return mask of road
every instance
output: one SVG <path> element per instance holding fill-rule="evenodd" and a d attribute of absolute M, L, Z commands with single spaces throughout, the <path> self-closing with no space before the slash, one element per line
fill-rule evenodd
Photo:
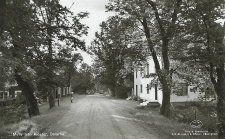
<path fill-rule="evenodd" d="M 74 101 L 71 105 L 71 109 L 68 113 L 64 114 L 63 118 L 59 119 L 59 121 L 50 126 L 46 132 L 48 135 L 47 137 L 43 136 L 39 137 L 39 139 L 58 139 L 56 138 L 63 139 L 158 139 L 151 130 L 146 127 L 148 126 L 143 126 L 143 123 L 136 119 L 128 110 L 132 110 L 135 106 L 134 102 L 129 102 L 125 100 L 118 99 L 114 99 L 98 94 L 96 95 L 74 95 Z"/>

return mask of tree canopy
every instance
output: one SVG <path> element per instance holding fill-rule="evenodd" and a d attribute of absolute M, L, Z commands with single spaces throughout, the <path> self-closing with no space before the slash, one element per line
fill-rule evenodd
<path fill-rule="evenodd" d="M 66 7 L 60 5 L 59 0 L 53 0 L 39 1 L 35 0 L 31 1 L 26 0 L 22 1 L 5 0 L 7 1 L 2 1 L 1 15 L 0 19 L 1 23 L 1 59 L 2 65 L 8 65 L 0 68 L 5 68 L 9 67 L 12 76 L 17 82 L 26 98 L 34 110 L 32 115 L 39 115 L 38 107 L 33 93 L 38 91 L 37 85 L 42 81 L 48 82 L 45 86 L 52 89 L 58 85 L 59 85 L 58 76 L 60 70 L 65 72 L 60 76 L 68 76 L 66 80 L 71 80 L 68 74 L 72 72 L 74 65 L 80 58 L 72 53 L 75 49 L 79 48 L 85 51 L 85 45 L 84 40 L 81 40 L 82 35 L 87 35 L 87 31 L 88 27 L 79 21 L 88 16 L 88 12 L 82 12 L 75 15 Z M 51 102 L 50 107 L 54 106 L 54 101 Z"/>

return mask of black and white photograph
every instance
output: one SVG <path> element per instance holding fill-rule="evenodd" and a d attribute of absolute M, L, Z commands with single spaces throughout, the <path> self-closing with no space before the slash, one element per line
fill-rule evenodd
<path fill-rule="evenodd" d="M 0 139 L 225 139 L 225 0 L 0 0 Z"/>

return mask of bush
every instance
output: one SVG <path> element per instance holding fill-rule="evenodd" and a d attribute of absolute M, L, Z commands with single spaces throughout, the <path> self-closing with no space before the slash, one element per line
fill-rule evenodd
<path fill-rule="evenodd" d="M 1 106 L 0 109 L 1 113 L 0 114 L 0 118 L 2 122 L 3 125 L 5 125 L 21 121 L 21 120 L 25 119 L 25 116 L 24 115 L 26 111 L 26 105 L 24 103 L 23 99 L 19 98 L 17 99 L 4 101 L 4 106 Z"/>
<path fill-rule="evenodd" d="M 194 120 L 200 120 L 203 124 L 202 128 L 209 131 L 210 133 L 216 132 L 217 127 L 216 122 L 217 124 L 217 118 L 215 112 L 216 114 L 216 107 L 212 106 L 206 106 L 201 104 L 203 103 L 196 102 L 198 103 L 192 102 L 190 103 L 188 103 L 182 106 L 180 105 L 176 107 L 173 108 L 171 112 L 171 117 L 177 121 L 180 122 L 189 124 Z"/>
<path fill-rule="evenodd" d="M 127 98 L 128 97 L 128 93 L 129 93 L 131 89 L 129 87 L 121 86 L 119 87 L 117 87 L 117 92 L 116 96 L 119 98 Z"/>
<path fill-rule="evenodd" d="M 6 126 L 2 127 L 0 137 L 2 139 L 8 139 L 12 138 L 12 135 L 14 139 L 15 138 L 20 138 L 20 137 L 13 136 L 13 133 L 16 134 L 14 133 L 19 133 L 20 135 L 20 133 L 24 136 L 25 133 L 30 133 L 32 134 L 36 132 L 37 133 L 38 133 L 38 129 L 36 124 L 31 121 L 27 120 L 22 120 L 24 121 L 18 122 L 20 123 L 10 124 Z"/>
<path fill-rule="evenodd" d="M 133 96 L 133 100 L 138 101 L 138 96 Z"/>
<path fill-rule="evenodd" d="M 144 100 L 140 98 L 139 100 L 139 104 L 140 103 L 144 102 Z"/>
<path fill-rule="evenodd" d="M 31 133 L 38 132 L 38 129 L 36 124 L 31 121 L 27 120 L 24 120 L 18 123 L 19 124 L 14 124 L 13 128 L 12 128 L 15 134 L 16 133 Z"/>

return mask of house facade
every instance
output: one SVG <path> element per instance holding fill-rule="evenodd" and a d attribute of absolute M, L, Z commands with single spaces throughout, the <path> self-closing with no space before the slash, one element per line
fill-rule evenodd
<path fill-rule="evenodd" d="M 134 91 L 133 95 L 136 96 L 140 97 L 142 99 L 153 102 L 156 101 L 160 103 L 161 105 L 162 101 L 162 91 L 158 84 L 153 82 L 154 77 L 150 76 L 156 73 L 154 62 L 150 57 L 147 62 L 141 67 L 136 68 L 134 71 Z M 176 90 L 172 88 L 171 97 L 170 101 L 173 102 L 178 102 L 195 101 L 199 101 L 203 98 L 205 97 L 205 91 L 203 92 L 198 91 L 194 90 L 194 86 L 189 86 L 186 82 L 182 81 L 180 81 L 180 82 L 175 85 L 177 85 Z M 209 98 L 206 99 L 210 100 Z"/>
<path fill-rule="evenodd" d="M 162 91 L 158 89 L 157 84 L 155 84 L 155 86 L 150 88 L 150 84 L 154 77 L 147 77 L 148 75 L 156 73 L 155 72 L 155 68 L 154 63 L 152 59 L 150 59 L 141 67 L 139 67 L 134 70 L 134 95 L 140 97 L 142 99 L 150 101 L 157 101 L 161 102 L 162 98 Z"/>
<path fill-rule="evenodd" d="M 0 100 L 3 100 L 15 98 L 20 94 L 22 93 L 22 92 L 18 85 L 11 85 L 11 86 L 7 88 L 7 89 L 3 91 L 4 90 L 0 90 Z M 53 95 L 56 100 L 59 97 L 60 98 L 69 94 L 71 94 L 71 87 L 69 86 L 65 87 L 58 87 L 55 89 L 55 93 Z"/>
<path fill-rule="evenodd" d="M 69 86 L 65 87 L 58 87 L 55 89 L 54 98 L 60 98 L 67 95 L 71 94 L 71 87 Z"/>
<path fill-rule="evenodd" d="M 11 85 L 9 88 L 3 91 L 2 89 L 0 92 L 0 100 L 3 100 L 11 98 L 16 98 L 19 94 L 23 93 L 22 92 L 18 86 L 16 85 Z"/>

